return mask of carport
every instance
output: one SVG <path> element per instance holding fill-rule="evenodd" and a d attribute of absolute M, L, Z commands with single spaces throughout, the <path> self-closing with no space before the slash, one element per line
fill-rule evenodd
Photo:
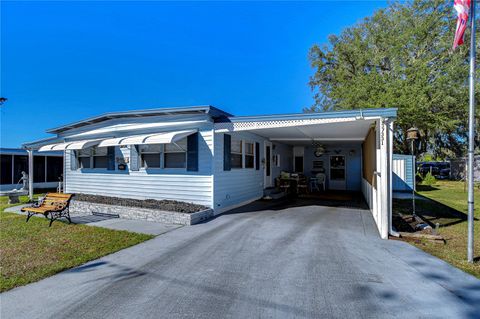
<path fill-rule="evenodd" d="M 391 228 L 391 200 L 393 124 L 396 114 L 396 109 L 367 109 L 369 110 L 283 115 L 274 115 L 243 117 L 232 117 L 225 121 L 215 124 L 216 133 L 248 132 L 265 138 L 260 152 L 264 169 L 264 188 L 275 186 L 275 180 L 284 170 L 302 174 L 309 178 L 313 177 L 318 173 L 323 173 L 326 177 L 326 191 L 340 191 L 361 192 L 373 216 L 382 238 L 387 238 Z"/>

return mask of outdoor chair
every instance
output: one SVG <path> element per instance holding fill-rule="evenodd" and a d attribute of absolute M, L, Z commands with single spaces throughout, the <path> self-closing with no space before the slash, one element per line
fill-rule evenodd
<path fill-rule="evenodd" d="M 73 194 L 47 193 L 43 199 L 37 203 L 31 206 L 22 208 L 21 211 L 23 212 L 27 212 L 27 217 L 26 222 L 28 222 L 31 217 L 36 214 L 42 214 L 48 219 L 50 219 L 49 227 L 52 225 L 53 221 L 59 218 L 64 217 L 71 223 L 69 211 L 69 204 Z"/>
<path fill-rule="evenodd" d="M 280 178 L 279 181 L 279 187 L 283 192 L 288 193 L 289 193 L 290 189 L 291 189 L 291 185 L 289 180 L 284 180 Z"/>
<path fill-rule="evenodd" d="M 308 193 L 308 189 L 307 180 L 304 176 L 303 178 L 300 178 L 297 183 L 297 194 L 301 194 L 302 193 L 306 194 Z"/>
<path fill-rule="evenodd" d="M 319 186 L 322 185 L 322 190 L 325 191 L 326 189 L 326 175 L 323 173 L 317 173 L 314 177 L 310 179 L 310 184 L 311 190 L 315 189 L 319 191 L 320 191 Z"/>

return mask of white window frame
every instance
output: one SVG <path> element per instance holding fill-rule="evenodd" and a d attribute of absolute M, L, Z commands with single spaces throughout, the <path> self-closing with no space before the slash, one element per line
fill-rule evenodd
<path fill-rule="evenodd" d="M 80 152 L 85 150 L 80 150 L 79 150 L 76 157 L 77 164 L 77 169 L 87 169 L 104 170 L 108 169 L 108 149 L 109 148 L 105 147 L 107 150 L 107 155 L 96 155 L 95 156 L 94 151 L 97 147 L 96 146 L 92 146 L 85 149 L 86 150 L 89 150 L 89 155 L 81 155 Z M 94 158 L 98 156 L 105 157 L 107 157 L 107 167 L 94 167 L 95 162 Z M 82 163 L 79 158 L 89 158 L 89 167 L 82 167 Z"/>
<path fill-rule="evenodd" d="M 187 154 L 188 142 L 187 138 L 183 138 L 185 139 L 185 149 L 183 149 L 176 143 L 171 143 L 171 144 L 176 146 L 177 150 L 171 151 L 173 150 L 167 151 L 166 148 L 166 144 L 163 144 L 162 165 L 163 169 L 174 170 L 186 170 L 187 168 Z M 167 167 L 165 166 L 166 162 L 166 155 L 173 153 L 183 153 L 185 158 L 184 163 L 184 167 Z"/>
<path fill-rule="evenodd" d="M 89 154 L 87 155 L 82 155 L 79 153 L 83 150 L 76 151 L 78 152 L 76 157 L 77 163 L 78 164 L 77 167 L 79 169 L 93 169 L 93 161 L 92 154 L 92 150 L 90 147 L 89 152 Z M 82 164 L 81 158 L 88 158 L 89 160 L 89 167 L 83 167 Z"/>
<path fill-rule="evenodd" d="M 245 141 L 244 139 L 243 143 L 243 147 L 242 149 L 244 154 L 243 155 L 243 168 L 248 169 L 255 169 L 255 142 L 249 141 Z M 252 167 L 246 167 L 246 157 L 248 156 L 252 156 L 253 160 L 252 161 Z M 251 154 L 247 154 L 247 149 L 246 145 L 247 143 L 252 145 L 252 152 Z"/>
<path fill-rule="evenodd" d="M 281 166 L 280 159 L 280 154 L 276 154 L 274 155 L 273 156 L 273 160 L 274 164 L 276 167 L 280 167 Z"/>
<path fill-rule="evenodd" d="M 159 144 L 160 146 L 160 151 L 158 152 L 145 152 L 141 150 L 142 145 L 137 145 L 140 159 L 140 165 L 141 169 L 159 169 L 163 168 L 163 160 L 164 144 Z M 159 160 L 159 167 L 148 167 L 144 165 L 144 161 L 143 156 L 145 154 L 158 154 Z"/>
<path fill-rule="evenodd" d="M 231 157 L 232 159 L 232 155 L 240 155 L 241 157 L 241 167 L 234 167 L 231 159 L 231 169 L 242 169 L 245 167 L 244 150 L 245 149 L 244 145 L 244 141 L 241 139 L 237 139 L 233 137 L 232 136 L 231 143 L 232 145 L 233 143 L 233 141 L 239 141 L 241 149 L 240 152 L 234 152 L 232 146 L 230 150 Z"/>

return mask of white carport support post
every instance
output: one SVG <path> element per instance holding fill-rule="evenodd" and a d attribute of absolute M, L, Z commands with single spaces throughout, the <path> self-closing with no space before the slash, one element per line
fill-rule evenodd
<path fill-rule="evenodd" d="M 33 180 L 34 172 L 33 161 L 34 163 L 33 151 L 32 149 L 28 149 L 27 151 L 28 155 L 28 176 L 29 180 L 28 183 L 29 199 L 32 200 L 33 200 Z"/>
<path fill-rule="evenodd" d="M 379 201 L 380 214 L 378 219 L 380 235 L 383 239 L 387 239 L 389 232 L 389 222 L 391 211 L 391 174 L 390 170 L 393 152 L 392 151 L 391 143 L 393 140 L 391 136 L 393 124 L 389 119 L 383 119 L 379 121 L 380 131 L 380 151 L 379 166 L 380 170 Z"/>

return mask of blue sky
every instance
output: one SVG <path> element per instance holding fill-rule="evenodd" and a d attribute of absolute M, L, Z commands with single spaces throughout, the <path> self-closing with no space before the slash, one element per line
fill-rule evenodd
<path fill-rule="evenodd" d="M 309 48 L 315 43 L 326 43 L 328 35 L 336 33 L 387 5 L 385 1 L 257 2 L 114 2 L 110 1 L 100 2 L 1 2 L 1 95 L 10 99 L 1 108 L 1 147 L 20 147 L 22 143 L 49 136 L 44 130 L 109 111 L 194 105 L 213 105 L 236 115 L 245 115 L 301 112 L 302 108 L 313 103 L 308 81 L 313 72 L 307 58 Z"/>

